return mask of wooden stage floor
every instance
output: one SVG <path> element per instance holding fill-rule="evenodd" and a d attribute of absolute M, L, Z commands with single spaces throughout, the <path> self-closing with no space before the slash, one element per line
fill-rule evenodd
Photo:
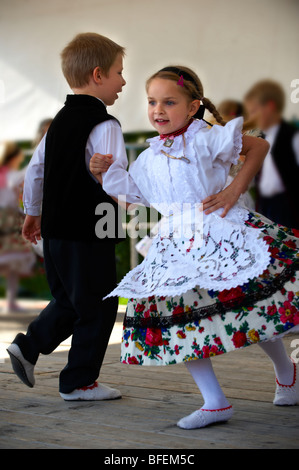
<path fill-rule="evenodd" d="M 127 366 L 119 362 L 120 342 L 123 313 L 119 313 L 101 373 L 101 382 L 121 390 L 123 398 L 115 401 L 95 402 L 64 402 L 58 394 L 58 375 L 66 362 L 69 340 L 50 356 L 41 356 L 36 367 L 36 386 L 31 389 L 22 384 L 12 371 L 10 362 L 6 355 L 5 349 L 17 332 L 26 330 L 27 325 L 39 311 L 43 304 L 25 304 L 31 312 L 19 314 L 0 315 L 0 449 L 157 449 L 268 449 L 299 449 L 299 407 L 277 407 L 272 404 L 275 387 L 275 380 L 272 364 L 257 345 L 212 359 L 218 379 L 235 410 L 233 418 L 227 423 L 196 430 L 182 430 L 176 426 L 176 421 L 202 405 L 202 397 L 183 364 L 157 368 L 149 367 Z M 297 337 L 289 334 L 284 340 L 288 353 L 292 352 L 291 342 Z"/>

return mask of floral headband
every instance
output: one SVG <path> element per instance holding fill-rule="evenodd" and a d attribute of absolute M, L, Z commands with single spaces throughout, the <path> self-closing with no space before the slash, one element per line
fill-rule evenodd
<path fill-rule="evenodd" d="M 191 81 L 199 92 L 198 86 L 197 85 L 194 79 L 188 72 L 180 70 L 179 68 L 171 66 L 162 69 L 158 72 L 171 72 L 176 74 L 184 79 L 180 82 L 177 83 L 182 86 L 183 86 L 183 80 Z M 205 110 L 205 105 L 201 104 L 197 112 L 193 117 L 193 118 L 198 119 L 203 119 L 204 114 Z"/>

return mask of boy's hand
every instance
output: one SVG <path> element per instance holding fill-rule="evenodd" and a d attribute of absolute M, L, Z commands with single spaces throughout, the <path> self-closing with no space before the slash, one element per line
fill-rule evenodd
<path fill-rule="evenodd" d="M 41 240 L 41 216 L 32 216 L 27 214 L 25 218 L 25 219 L 22 232 L 23 238 L 36 245 L 37 244 L 37 240 Z"/>
<path fill-rule="evenodd" d="M 98 176 L 99 174 L 107 171 L 112 163 L 113 163 L 111 154 L 104 155 L 97 153 L 95 153 L 91 158 L 89 167 L 91 172 L 94 176 Z"/>
<path fill-rule="evenodd" d="M 221 217 L 225 217 L 231 208 L 235 205 L 239 198 L 241 194 L 234 186 L 234 184 L 230 184 L 229 186 L 220 192 L 214 195 L 209 196 L 202 201 L 203 205 L 202 209 L 206 214 L 210 214 L 218 209 L 223 208 L 223 213 L 222 211 Z"/>

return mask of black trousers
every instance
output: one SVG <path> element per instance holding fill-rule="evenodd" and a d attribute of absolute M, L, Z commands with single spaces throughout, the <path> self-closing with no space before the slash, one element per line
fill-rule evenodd
<path fill-rule="evenodd" d="M 276 223 L 277 223 L 289 228 L 295 228 L 299 229 L 299 213 L 291 205 L 286 193 L 282 193 L 271 197 L 259 197 L 257 204 L 257 211 Z"/>
<path fill-rule="evenodd" d="M 47 277 L 53 299 L 34 321 L 29 326 L 26 335 L 19 334 L 14 341 L 21 349 L 25 358 L 35 365 L 40 353 L 49 355 L 62 342 L 72 334 L 72 342 L 68 357 L 68 362 L 60 375 L 60 393 L 71 393 L 74 389 L 93 383 L 98 377 L 110 336 L 116 317 L 118 305 L 118 297 L 113 297 L 104 301 L 101 299 L 116 287 L 116 280 L 115 246 L 111 243 L 76 242 L 50 239 L 44 241 L 44 256 Z"/>

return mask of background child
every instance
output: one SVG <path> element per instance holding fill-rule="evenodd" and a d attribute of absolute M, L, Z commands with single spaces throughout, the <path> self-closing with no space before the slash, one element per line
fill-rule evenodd
<path fill-rule="evenodd" d="M 121 295 L 129 298 L 125 320 L 122 347 L 122 362 L 129 364 L 150 365 L 164 365 L 185 362 L 204 398 L 204 406 L 178 422 L 178 426 L 187 429 L 203 427 L 214 422 L 228 420 L 233 414 L 232 408 L 222 391 L 213 371 L 210 356 L 220 355 L 258 342 L 273 362 L 277 379 L 277 385 L 274 403 L 293 405 L 299 401 L 299 389 L 295 366 L 287 355 L 281 339 L 274 342 L 268 341 L 283 333 L 294 331 L 299 324 L 299 310 L 298 297 L 294 294 L 299 290 L 298 257 L 299 241 L 292 232 L 242 208 L 237 201 L 261 166 L 269 146 L 264 140 L 242 134 L 243 118 L 233 119 L 223 127 L 218 125 L 208 128 L 202 118 L 201 102 L 221 125 L 223 120 L 211 102 L 204 96 L 202 84 L 196 74 L 184 66 L 171 66 L 157 72 L 147 82 L 149 120 L 160 135 L 149 140 L 150 145 L 130 167 L 129 172 L 132 182 L 137 185 L 142 196 L 168 219 L 170 228 L 167 232 L 162 226 L 154 240 L 144 261 L 126 275 L 119 285 L 109 296 Z M 103 177 L 104 189 L 114 196 L 125 193 L 121 181 L 116 182 L 112 164 Z M 246 157 L 241 169 L 228 187 L 224 188 L 231 165 L 238 161 L 240 152 Z M 203 203 L 203 225 L 192 210 L 199 202 Z M 99 170 L 98 156 L 91 159 L 91 169 L 95 175 Z M 190 209 L 184 210 L 186 203 Z"/>
<path fill-rule="evenodd" d="M 222 101 L 221 102 L 217 108 L 224 121 L 227 122 L 237 117 L 244 117 L 245 119 L 245 112 L 244 107 L 242 103 L 236 100 L 228 99 Z"/>
<path fill-rule="evenodd" d="M 223 101 L 218 105 L 218 110 L 222 117 L 225 122 L 228 122 L 233 119 L 237 117 L 242 117 L 246 120 L 246 115 L 244 107 L 242 103 L 238 101 L 229 99 Z M 226 185 L 229 185 L 240 170 L 244 162 L 245 158 L 243 155 L 240 155 L 238 161 L 236 165 L 232 165 L 229 174 Z M 250 209 L 255 209 L 255 203 L 249 191 L 253 185 L 253 180 L 247 190 L 243 195 L 242 193 L 240 201 L 244 204 L 244 206 Z M 215 120 L 211 121 L 216 124 Z M 249 135 L 252 135 L 250 130 Z"/>
<path fill-rule="evenodd" d="M 99 239 L 94 232 L 99 217 L 95 215 L 95 208 L 103 202 L 116 205 L 89 173 L 88 166 L 91 155 L 97 150 L 107 154 L 107 147 L 127 163 L 122 133 L 119 123 L 107 113 L 106 106 L 113 104 L 126 82 L 122 76 L 124 48 L 105 37 L 94 33 L 77 35 L 62 51 L 62 67 L 65 77 L 75 95 L 68 95 L 64 106 L 55 117 L 47 133 L 38 146 L 31 161 L 25 178 L 24 205 L 27 213 L 23 231 L 24 237 L 34 243 L 43 236 L 46 272 L 53 299 L 37 318 L 30 324 L 26 335 L 19 333 L 8 349 L 15 372 L 28 387 L 34 387 L 34 368 L 40 353 L 49 354 L 66 338 L 73 335 L 71 348 L 69 352 L 68 363 L 60 375 L 60 395 L 66 400 L 100 400 L 120 397 L 120 392 L 96 382 L 116 317 L 118 305 L 117 299 L 101 300 L 116 284 L 115 243 L 119 240 L 115 237 Z M 108 221 L 115 226 L 115 220 Z"/>
<path fill-rule="evenodd" d="M 280 84 L 270 80 L 262 80 L 254 85 L 245 95 L 245 105 L 249 119 L 256 119 L 257 127 L 264 132 L 265 139 L 269 142 L 270 147 L 257 180 L 258 197 L 257 202 L 257 210 L 273 221 L 288 227 L 299 229 L 298 193 L 297 188 L 299 177 L 299 132 L 283 119 L 283 113 L 285 101 L 285 94 Z"/>
<path fill-rule="evenodd" d="M 6 297 L 7 301 L 3 312 L 17 312 L 22 310 L 16 302 L 18 291 L 20 276 L 25 276 L 30 274 L 35 261 L 35 257 L 32 251 L 31 245 L 23 239 L 21 234 L 24 215 L 20 207 L 20 200 L 26 169 L 20 170 L 20 167 L 24 159 L 24 155 L 21 149 L 13 142 L 3 142 L 0 146 L 0 273 L 5 277 L 7 282 L 6 291 Z"/>

